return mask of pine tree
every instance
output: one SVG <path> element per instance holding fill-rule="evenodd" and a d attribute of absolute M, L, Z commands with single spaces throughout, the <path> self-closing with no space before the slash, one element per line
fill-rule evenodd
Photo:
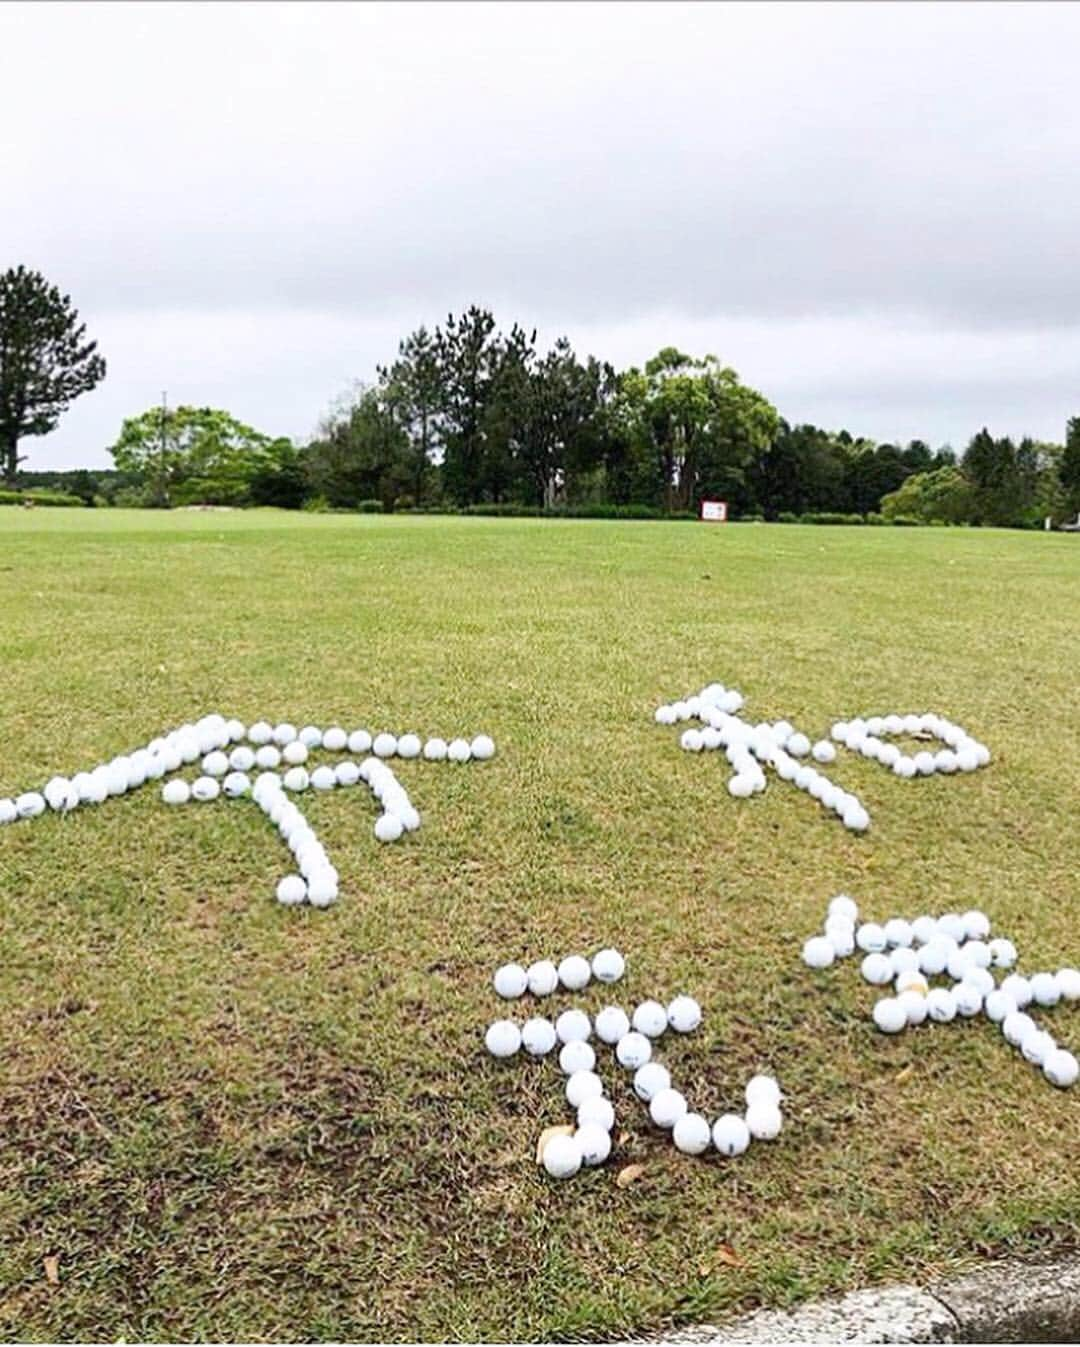
<path fill-rule="evenodd" d="M 18 448 L 21 438 L 50 433 L 75 398 L 95 387 L 106 374 L 105 360 L 97 351 L 96 342 L 86 341 L 85 328 L 70 300 L 40 274 L 19 266 L 0 275 L 0 462 L 7 485 L 14 486 L 20 458 Z"/>

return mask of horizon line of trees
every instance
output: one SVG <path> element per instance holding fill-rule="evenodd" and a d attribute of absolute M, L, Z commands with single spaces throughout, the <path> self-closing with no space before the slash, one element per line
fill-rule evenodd
<path fill-rule="evenodd" d="M 1064 444 L 995 437 L 983 427 L 958 457 L 948 444 L 935 450 L 919 439 L 900 446 L 784 420 L 774 405 L 713 355 L 697 357 L 667 346 L 640 367 L 620 371 L 591 355 L 580 359 L 565 336 L 543 351 L 533 329 L 499 329 L 492 311 L 475 306 L 430 330 L 422 325 L 400 342 L 395 358 L 332 407 L 306 445 L 262 433 L 216 408 L 156 407 L 125 420 L 111 452 L 115 472 L 31 473 L 20 470 L 19 440 L 51 431 L 72 400 L 102 380 L 106 365 L 67 296 L 21 266 L 0 275 L 0 461 L 7 486 L 53 485 L 92 504 L 277 506 L 288 508 L 614 510 L 681 515 L 694 513 L 703 497 L 725 499 L 734 517 L 877 516 L 933 522 L 1030 526 L 1080 513 L 1080 417 L 1069 420 Z"/>

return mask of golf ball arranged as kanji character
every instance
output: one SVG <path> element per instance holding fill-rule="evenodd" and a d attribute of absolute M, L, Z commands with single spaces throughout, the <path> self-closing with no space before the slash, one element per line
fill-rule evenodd
<path fill-rule="evenodd" d="M 667 1017 L 670 1027 L 678 1033 L 690 1033 L 699 1027 L 702 1019 L 702 1013 L 700 1005 L 694 998 L 687 995 L 679 995 L 670 1002 L 667 1008 Z"/>
<path fill-rule="evenodd" d="M 559 981 L 567 990 L 576 991 L 583 989 L 589 982 L 592 974 L 592 970 L 588 960 L 579 955 L 571 955 L 564 958 L 558 966 L 558 975 Z"/>
<path fill-rule="evenodd" d="M 715 1149 L 725 1156 L 734 1157 L 743 1154 L 750 1144 L 751 1136 L 745 1119 L 735 1114 L 726 1114 L 718 1118 L 712 1127 L 712 1138 Z"/>
<path fill-rule="evenodd" d="M 610 1045 L 615 1045 L 630 1032 L 631 1027 L 629 1018 L 620 1006 L 606 1006 L 595 1016 L 595 1028 L 597 1036 L 603 1042 Z"/>
<path fill-rule="evenodd" d="M 581 1071 L 590 1071 L 594 1069 L 596 1062 L 596 1054 L 590 1043 L 582 1039 L 574 1039 L 567 1042 L 561 1047 L 558 1060 L 560 1068 L 565 1075 L 569 1076 Z"/>
<path fill-rule="evenodd" d="M 668 1087 L 660 1090 L 652 1096 L 649 1102 L 650 1117 L 656 1125 L 664 1129 L 672 1129 L 679 1118 L 685 1115 L 688 1110 L 687 1102 L 684 1096 L 677 1090 Z"/>
<path fill-rule="evenodd" d="M 597 1123 L 587 1123 L 579 1126 L 574 1135 L 574 1139 L 580 1150 L 583 1163 L 587 1166 L 597 1166 L 604 1163 L 610 1154 L 612 1146 L 610 1131 L 605 1127 Z"/>
<path fill-rule="evenodd" d="M 508 1058 L 516 1054 L 521 1045 L 521 1033 L 516 1024 L 508 1020 L 500 1020 L 492 1023 L 486 1032 L 485 1041 L 488 1052 L 496 1058 Z"/>
<path fill-rule="evenodd" d="M 616 1047 L 616 1056 L 619 1063 L 625 1068 L 635 1070 L 650 1060 L 652 1053 L 652 1046 L 649 1038 L 639 1032 L 631 1031 L 618 1040 Z"/>
<path fill-rule="evenodd" d="M 674 1143 L 678 1150 L 688 1155 L 700 1155 L 708 1149 L 711 1141 L 711 1130 L 706 1119 L 701 1114 L 688 1112 L 683 1114 L 675 1121 L 672 1134 Z"/>
<path fill-rule="evenodd" d="M 580 1145 L 574 1136 L 557 1135 L 549 1138 L 542 1155 L 542 1162 L 547 1174 L 556 1179 L 564 1179 L 572 1177 L 580 1170 L 583 1159 Z"/>
<path fill-rule="evenodd" d="M 606 948 L 599 951 L 593 957 L 591 966 L 592 974 L 598 981 L 609 984 L 619 980 L 625 972 L 625 959 L 618 950 L 611 948 Z"/>
<path fill-rule="evenodd" d="M 532 995 L 540 997 L 552 994 L 558 986 L 558 972 L 554 963 L 548 960 L 541 960 L 530 965 L 526 973 L 528 989 Z"/>
<path fill-rule="evenodd" d="M 494 989 L 499 996 L 505 999 L 515 999 L 521 997 L 527 989 L 528 981 L 526 970 L 518 963 L 508 963 L 497 969 L 493 978 Z"/>

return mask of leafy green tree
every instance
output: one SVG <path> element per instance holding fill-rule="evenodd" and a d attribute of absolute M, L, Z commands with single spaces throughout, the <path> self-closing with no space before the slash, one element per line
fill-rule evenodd
<path fill-rule="evenodd" d="M 899 488 L 883 497 L 880 504 L 881 513 L 887 518 L 913 518 L 928 522 L 939 520 L 950 523 L 967 523 L 975 517 L 975 491 L 966 476 L 957 467 L 945 466 L 929 471 L 910 475 Z"/>
<path fill-rule="evenodd" d="M 461 505 L 479 503 L 483 498 L 491 414 L 490 399 L 502 358 L 501 346 L 491 312 L 472 306 L 462 317 L 448 316 L 445 326 L 436 330 L 435 343 L 441 379 L 440 410 L 444 450 L 443 480 L 445 491 Z"/>
<path fill-rule="evenodd" d="M 129 484 L 140 488 L 149 504 L 166 507 L 172 504 L 210 503 L 239 505 L 249 503 L 252 479 L 274 459 L 269 447 L 275 442 L 220 409 L 181 406 L 167 409 L 155 407 L 124 421 L 117 442 L 108 450 Z"/>
<path fill-rule="evenodd" d="M 1066 511 L 1071 515 L 1080 516 L 1080 417 L 1073 417 L 1067 423 L 1066 439 L 1058 469 L 1058 474 Z"/>
<path fill-rule="evenodd" d="M 381 387 L 361 388 L 355 400 L 331 414 L 307 449 L 305 457 L 307 476 L 311 491 L 337 509 L 356 509 L 362 501 L 379 499 L 386 510 L 392 510 L 398 497 L 411 484 L 413 467 L 408 436 L 395 416 Z"/>
<path fill-rule="evenodd" d="M 799 514 L 809 511 L 844 511 L 847 507 L 845 475 L 848 449 L 827 431 L 809 424 L 792 427 L 782 420 L 777 433 L 767 447 L 755 457 L 751 471 L 751 482 L 755 504 L 769 519 L 783 513 Z"/>
<path fill-rule="evenodd" d="M 621 389 L 629 421 L 641 446 L 653 463 L 658 495 L 667 510 L 691 510 L 702 494 L 742 495 L 746 490 L 749 465 L 757 452 L 771 441 L 779 426 L 779 414 L 763 395 L 742 384 L 733 368 L 722 366 L 712 354 L 698 360 L 669 346 L 646 363 L 644 370 L 630 369 L 623 376 Z"/>
<path fill-rule="evenodd" d="M 248 484 L 251 505 L 295 510 L 301 508 L 309 488 L 303 453 L 288 438 L 279 438 L 269 442 L 257 464 Z"/>
<path fill-rule="evenodd" d="M 50 433 L 75 399 L 96 386 L 106 374 L 106 364 L 93 341 L 86 340 L 86 330 L 69 298 L 40 274 L 19 266 L 0 274 L 0 457 L 6 484 L 13 487 L 21 458 L 18 452 L 20 439 Z"/>

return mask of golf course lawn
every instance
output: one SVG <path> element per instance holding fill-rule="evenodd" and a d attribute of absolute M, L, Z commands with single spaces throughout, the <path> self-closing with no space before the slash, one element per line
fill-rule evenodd
<path fill-rule="evenodd" d="M 958 1267 L 986 1253 L 1068 1246 L 1080 1236 L 1080 1090 L 1054 1091 L 985 1018 L 881 1036 L 855 959 L 812 973 L 798 957 L 833 893 L 850 892 L 871 918 L 983 907 L 1030 971 L 1080 962 L 1080 537 L 999 531 L 15 509 L 0 509 L 0 667 L 3 677 L 3 797 L 82 770 L 201 714 L 496 738 L 498 756 L 485 764 L 405 762 L 398 769 L 425 825 L 392 847 L 374 841 L 375 804 L 363 789 L 305 797 L 304 808 L 341 874 L 341 901 L 329 911 L 280 908 L 272 895 L 291 858 L 258 809 L 244 800 L 166 809 L 154 785 L 103 806 L 0 828 L 0 1332 L 21 1339 L 606 1338 Z M 607 997 L 591 988 L 573 999 L 588 1008 L 687 991 L 703 1003 L 702 1029 L 658 1050 L 692 1105 L 709 1116 L 738 1108 L 749 1075 L 774 1071 L 788 1098 L 784 1133 L 735 1160 L 684 1157 L 654 1128 L 607 1052 L 601 1059 L 618 1117 L 612 1161 L 558 1185 L 533 1158 L 540 1128 L 570 1119 L 555 1060 L 496 1062 L 483 1053 L 483 1028 L 501 1012 L 489 982 L 494 966 L 611 945 L 626 953 L 628 976 Z M 994 753 L 986 771 L 909 782 L 843 751 L 831 775 L 864 798 L 874 826 L 856 837 L 801 792 L 775 779 L 752 801 L 731 800 L 722 755 L 681 753 L 678 729 L 653 724 L 654 707 L 716 680 L 743 690 L 750 720 L 788 718 L 816 739 L 839 717 L 932 710 L 958 721 Z M 1061 1045 L 1080 1050 L 1080 1003 L 1042 1013 Z"/>

